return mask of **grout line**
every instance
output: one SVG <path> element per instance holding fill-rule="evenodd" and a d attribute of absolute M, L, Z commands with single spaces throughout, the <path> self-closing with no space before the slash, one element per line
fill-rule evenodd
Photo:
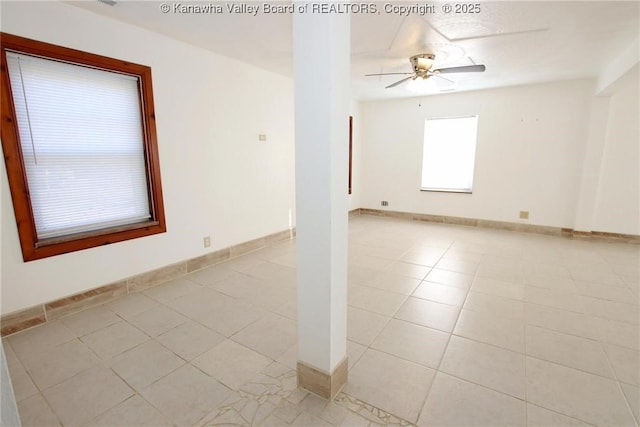
<path fill-rule="evenodd" d="M 562 416 L 577 421 L 586 425 L 596 427 L 596 425 L 591 423 L 574 417 L 575 416 L 565 414 L 557 411 L 557 410 L 552 409 L 542 406 L 539 404 L 530 402 L 526 402 L 525 408 L 526 407 L 530 406 L 529 405 L 537 407 L 545 410 Z"/>
<path fill-rule="evenodd" d="M 616 382 L 620 383 L 621 381 L 618 377 L 618 375 L 608 354 L 603 343 L 599 342 L 600 347 L 605 356 L 605 360 L 607 361 L 609 368 L 610 368 Z"/>
<path fill-rule="evenodd" d="M 617 383 L 621 382 L 615 377 L 615 372 L 614 372 L 614 377 L 608 377 L 598 374 L 579 368 L 565 365 L 557 361 L 548 360 L 537 356 L 524 354 L 525 358 L 529 358 L 538 360 L 543 362 L 548 363 L 564 368 L 569 369 L 580 372 L 585 374 L 594 376 L 613 382 Z"/>
<path fill-rule="evenodd" d="M 472 380 L 448 372 L 442 371 L 437 371 L 443 374 L 454 378 L 474 385 L 494 392 L 522 402 L 526 405 L 527 402 L 526 399 L 512 395 L 503 391 L 493 388 L 485 384 L 481 384 Z M 426 404 L 426 398 L 425 401 Z M 424 408 L 424 403 L 423 406 Z"/>
<path fill-rule="evenodd" d="M 462 313 L 462 310 L 467 301 L 471 286 L 466 291 L 465 299 L 459 309 L 456 319 L 452 326 L 451 331 L 448 335 L 447 342 L 442 353 L 431 384 L 423 400 L 419 410 L 418 415 L 416 422 L 420 419 L 423 409 L 424 409 L 429 396 L 430 395 L 435 381 L 439 372 L 443 372 L 441 370 L 442 363 L 446 355 L 453 333 Z M 438 261 L 439 262 L 455 243 L 457 239 L 454 239 L 441 256 Z"/>
<path fill-rule="evenodd" d="M 60 417 L 49 400 L 44 394 L 43 392 L 39 390 L 39 394 L 45 402 L 51 412 L 55 417 L 58 421 L 60 425 L 63 425 L 62 421 Z"/>

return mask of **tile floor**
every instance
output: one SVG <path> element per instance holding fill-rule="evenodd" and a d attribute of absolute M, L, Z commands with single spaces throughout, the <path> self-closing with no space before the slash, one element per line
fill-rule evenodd
<path fill-rule="evenodd" d="M 631 245 L 580 241 L 537 235 L 362 216 L 350 219 L 348 326 L 349 383 L 331 404 L 296 388 L 296 331 L 295 248 L 293 242 L 270 247 L 10 337 L 3 340 L 23 426 L 166 426 L 219 425 L 367 426 L 388 425 L 446 426 L 637 426 L 639 418 L 639 353 L 640 247 Z"/>

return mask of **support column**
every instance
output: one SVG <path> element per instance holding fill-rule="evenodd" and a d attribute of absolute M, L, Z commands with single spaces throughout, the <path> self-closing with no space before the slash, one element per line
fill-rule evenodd
<path fill-rule="evenodd" d="M 347 200 L 350 49 L 350 18 L 348 14 L 331 14 L 313 13 L 310 3 L 306 12 L 300 10 L 306 2 L 294 2 L 296 10 L 293 17 L 295 112 L 296 201 L 298 322 L 298 386 L 329 399 L 335 396 L 347 380 L 346 331 L 348 204 Z"/>

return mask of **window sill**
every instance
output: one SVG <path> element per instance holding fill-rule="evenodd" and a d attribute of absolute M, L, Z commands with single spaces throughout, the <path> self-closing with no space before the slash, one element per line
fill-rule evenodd
<path fill-rule="evenodd" d="M 472 194 L 472 190 L 466 189 L 447 189 L 427 188 L 421 188 L 420 191 L 423 192 L 432 192 L 453 193 Z"/>
<path fill-rule="evenodd" d="M 166 232 L 166 226 L 161 221 L 147 221 L 123 226 L 113 227 L 89 232 L 39 240 L 34 245 L 29 248 L 23 244 L 23 257 L 24 261 L 31 261 L 48 257 L 77 251 L 143 237 Z"/>
<path fill-rule="evenodd" d="M 72 234 L 56 237 L 41 239 L 36 243 L 36 248 L 75 241 L 83 239 L 105 237 L 122 232 L 148 228 L 148 227 L 159 226 L 159 221 L 146 221 L 114 227 L 105 228 L 86 232 Z"/>

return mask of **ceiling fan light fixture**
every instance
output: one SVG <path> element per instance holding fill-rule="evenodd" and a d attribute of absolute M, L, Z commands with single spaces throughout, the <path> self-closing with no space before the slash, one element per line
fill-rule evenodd
<path fill-rule="evenodd" d="M 409 91 L 416 93 L 422 93 L 427 91 L 431 88 L 431 84 L 428 81 L 428 77 L 417 76 L 408 83 L 406 87 Z"/>
<path fill-rule="evenodd" d="M 418 58 L 417 61 L 417 67 L 420 69 L 424 70 L 428 70 L 432 67 L 433 63 L 433 59 L 427 58 Z"/>

